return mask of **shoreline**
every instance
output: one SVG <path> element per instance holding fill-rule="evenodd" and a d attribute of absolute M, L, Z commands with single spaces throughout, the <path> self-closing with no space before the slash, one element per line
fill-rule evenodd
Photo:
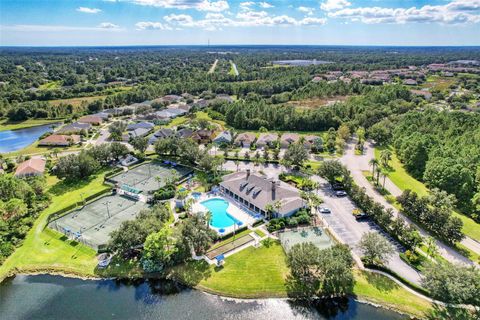
<path fill-rule="evenodd" d="M 179 283 L 192 290 L 198 291 L 208 295 L 215 296 L 223 300 L 241 302 L 246 302 L 268 300 L 295 301 L 294 300 L 283 295 L 273 296 L 256 296 L 258 297 L 234 296 L 226 295 L 216 291 L 200 285 L 194 286 L 189 285 L 179 279 L 166 277 L 161 277 L 152 275 L 147 277 L 143 276 L 135 277 L 104 277 L 90 276 L 64 270 L 57 270 L 53 269 L 25 270 L 18 270 L 16 273 L 14 269 L 10 272 L 2 279 L 0 279 L 0 285 L 8 279 L 18 276 L 29 276 L 44 275 L 59 276 L 65 278 L 77 279 L 85 281 L 99 281 L 108 280 L 112 281 L 119 280 L 141 280 L 148 281 L 149 279 L 168 280 Z M 366 298 L 353 295 L 348 295 L 347 297 L 359 303 L 367 304 L 376 308 L 380 308 L 413 318 L 417 317 L 416 315 L 406 312 L 388 304 L 384 304 Z"/>

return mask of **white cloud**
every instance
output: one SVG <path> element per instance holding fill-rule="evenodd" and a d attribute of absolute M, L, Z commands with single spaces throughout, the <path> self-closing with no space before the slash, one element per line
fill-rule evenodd
<path fill-rule="evenodd" d="M 96 8 L 80 7 L 76 9 L 76 11 L 84 13 L 95 14 L 96 14 L 102 11 L 102 10 Z"/>
<path fill-rule="evenodd" d="M 315 10 L 315 8 L 309 7 L 301 6 L 297 8 L 297 10 L 308 15 L 313 15 L 313 14 Z"/>
<path fill-rule="evenodd" d="M 203 11 L 220 12 L 224 11 L 229 9 L 229 5 L 227 1 L 208 1 L 206 0 L 197 5 L 197 10 Z"/>
<path fill-rule="evenodd" d="M 170 26 L 163 24 L 159 22 L 155 22 L 143 21 L 135 24 L 136 29 L 139 30 L 172 30 L 172 28 Z"/>
<path fill-rule="evenodd" d="M 166 22 L 174 27 L 191 27 L 200 28 L 207 31 L 220 30 L 224 27 L 254 27 L 265 26 L 269 27 L 274 26 L 295 26 L 318 25 L 322 25 L 326 23 L 326 19 L 309 17 L 299 20 L 286 15 L 276 16 L 270 16 L 266 11 L 250 11 L 239 12 L 234 19 L 226 16 L 220 13 L 207 13 L 204 19 L 196 20 L 191 16 L 182 14 L 171 14 L 164 17 Z"/>
<path fill-rule="evenodd" d="M 360 21 L 367 24 L 388 23 L 394 23 L 403 24 L 411 22 L 420 23 L 433 23 L 452 24 L 475 23 L 480 22 L 480 0 L 455 0 L 447 4 L 434 6 L 430 5 L 426 5 L 422 7 L 400 8 L 369 7 L 351 8 L 347 8 L 329 13 L 328 17 L 343 18 L 353 21 Z"/>
<path fill-rule="evenodd" d="M 88 31 L 94 31 L 96 32 L 103 31 L 107 32 L 112 31 L 119 31 L 124 30 L 119 28 L 102 28 L 101 26 L 93 27 L 66 26 L 64 25 L 4 25 L 0 26 L 0 30 L 5 30 L 23 32 L 74 32 L 79 31 L 83 32 Z"/>
<path fill-rule="evenodd" d="M 220 12 L 229 9 L 229 3 L 225 0 L 214 1 L 208 0 L 130 0 L 137 4 L 147 6 L 152 6 L 165 8 L 188 9 L 195 9 L 201 11 L 205 11 Z"/>
<path fill-rule="evenodd" d="M 272 8 L 275 6 L 267 2 L 260 2 L 259 5 L 260 7 L 265 9 Z"/>
<path fill-rule="evenodd" d="M 245 1 L 247 2 L 241 2 L 239 5 L 240 9 L 243 10 L 250 10 L 251 7 L 255 5 L 255 2 L 249 1 Z"/>
<path fill-rule="evenodd" d="M 327 0 L 322 3 L 321 4 L 320 8 L 325 11 L 329 11 L 338 10 L 351 6 L 351 4 L 349 1 L 345 0 Z"/>
<path fill-rule="evenodd" d="M 121 28 L 117 25 L 109 22 L 103 22 L 98 25 L 99 28 L 106 29 L 116 29 Z"/>

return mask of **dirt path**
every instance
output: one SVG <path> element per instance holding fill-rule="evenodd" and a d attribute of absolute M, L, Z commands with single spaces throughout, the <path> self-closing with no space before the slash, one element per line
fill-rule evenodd
<path fill-rule="evenodd" d="M 212 74 L 214 73 L 218 63 L 218 59 L 216 59 L 210 68 L 208 72 L 208 74 Z"/>

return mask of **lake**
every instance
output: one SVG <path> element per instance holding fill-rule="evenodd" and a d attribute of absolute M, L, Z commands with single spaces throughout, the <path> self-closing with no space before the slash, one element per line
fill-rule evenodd
<path fill-rule="evenodd" d="M 172 319 L 178 320 L 185 319 L 193 320 L 202 319 L 214 320 L 219 319 L 323 319 L 381 319 L 394 320 L 407 318 L 396 313 L 357 302 L 351 299 L 345 299 L 316 304 L 315 306 L 301 306 L 283 299 L 244 300 L 226 299 L 187 288 L 175 282 L 162 280 L 127 282 L 108 280 L 84 280 L 47 275 L 35 275 L 33 276 L 18 276 L 6 280 L 0 286 L 0 316 L 1 320 L 36 319 L 44 320 L 67 319 Z"/>
<path fill-rule="evenodd" d="M 42 135 L 47 132 L 52 132 L 52 124 L 44 125 L 21 129 L 16 130 L 12 130 L 0 131 L 0 153 L 4 153 L 16 151 L 24 148 L 35 142 Z"/>

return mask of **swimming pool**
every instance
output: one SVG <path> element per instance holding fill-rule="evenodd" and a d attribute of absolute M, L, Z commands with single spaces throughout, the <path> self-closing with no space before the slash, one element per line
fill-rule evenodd
<path fill-rule="evenodd" d="M 225 228 L 230 227 L 237 223 L 243 224 L 238 220 L 234 218 L 234 217 L 227 213 L 227 209 L 229 204 L 226 200 L 219 198 L 215 198 L 204 201 L 200 203 L 211 212 L 211 216 L 210 225 L 216 228 Z"/>

